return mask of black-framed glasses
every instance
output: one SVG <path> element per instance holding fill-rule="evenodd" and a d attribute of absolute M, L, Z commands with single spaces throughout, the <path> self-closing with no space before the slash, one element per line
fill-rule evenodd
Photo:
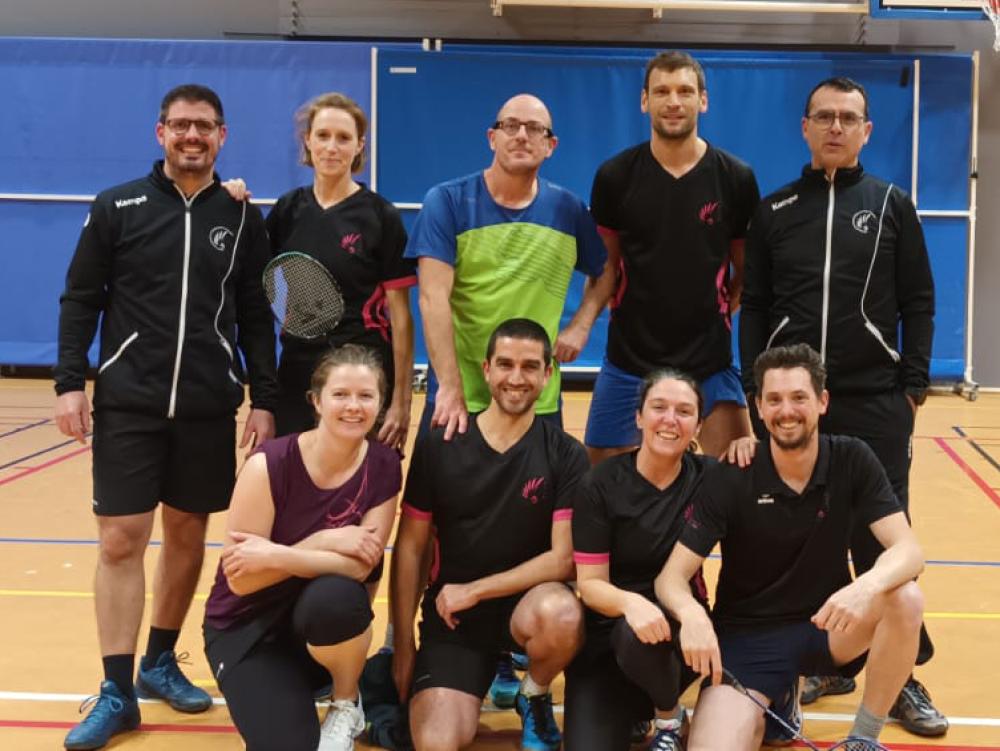
<path fill-rule="evenodd" d="M 868 118 L 855 112 L 848 111 L 844 112 L 838 112 L 827 110 L 821 110 L 807 116 L 816 126 L 824 130 L 828 130 L 833 127 L 834 122 L 839 120 L 840 126 L 843 130 L 848 131 L 853 130 L 861 126 Z"/>
<path fill-rule="evenodd" d="M 174 134 L 180 136 L 187 134 L 193 124 L 198 135 L 207 136 L 214 132 L 221 125 L 220 121 L 203 119 L 173 118 L 169 118 L 163 121 L 164 125 Z"/>
<path fill-rule="evenodd" d="M 536 121 L 522 121 L 516 118 L 508 117 L 497 121 L 493 124 L 492 129 L 501 131 L 508 136 L 513 137 L 517 136 L 523 127 L 528 138 L 533 139 L 550 138 L 554 135 L 552 129 L 540 122 Z"/>

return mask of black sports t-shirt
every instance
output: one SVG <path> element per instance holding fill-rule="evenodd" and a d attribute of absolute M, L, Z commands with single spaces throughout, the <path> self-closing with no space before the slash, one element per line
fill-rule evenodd
<path fill-rule="evenodd" d="M 538 416 L 520 441 L 501 455 L 484 440 L 475 417 L 470 418 L 467 433 L 456 433 L 449 442 L 443 440 L 443 429 L 432 429 L 426 436 L 417 438 L 404 491 L 404 513 L 433 522 L 439 547 L 439 569 L 424 601 L 432 601 L 442 584 L 468 582 L 512 568 L 551 549 L 551 533 L 553 520 L 570 519 L 580 480 L 589 467 L 585 451 L 578 441 Z"/>
<path fill-rule="evenodd" d="M 714 459 L 689 453 L 683 457 L 681 473 L 667 488 L 660 490 L 639 473 L 636 464 L 637 450 L 610 458 L 590 470 L 581 483 L 579 496 L 574 505 L 573 528 L 574 558 L 578 564 L 609 564 L 609 581 L 618 588 L 638 593 L 655 602 L 654 583 L 670 554 L 692 510 L 692 503 L 706 468 L 716 463 Z M 704 581 L 700 572 L 691 582 L 696 597 L 707 603 Z"/>
<path fill-rule="evenodd" d="M 846 558 L 853 524 L 867 525 L 902 510 L 875 453 L 864 443 L 854 437 L 821 435 L 818 459 L 811 478 L 802 495 L 796 493 L 781 480 L 773 464 L 769 441 L 760 442 L 752 466 L 745 470 L 725 463 L 708 470 L 696 496 L 693 514 L 679 540 L 698 555 L 707 556 L 717 541 L 721 541 L 722 565 L 712 617 L 719 627 L 773 625 L 804 620 L 814 615 L 830 595 L 852 581 Z"/>
<path fill-rule="evenodd" d="M 415 262 L 403 257 L 407 236 L 398 212 L 393 205 L 363 185 L 360 190 L 332 207 L 323 210 L 317 202 L 311 186 L 302 186 L 283 195 L 269 213 L 266 222 L 273 255 L 294 251 L 314 256 L 330 271 L 344 296 L 345 312 L 338 326 L 328 337 L 309 341 L 282 335 L 284 352 L 301 353 L 311 359 L 317 350 L 352 342 L 385 350 L 391 337 L 386 301 L 386 289 L 414 286 L 416 282 Z"/>
<path fill-rule="evenodd" d="M 621 279 L 613 302 L 606 355 L 613 365 L 638 376 L 661 366 L 680 367 L 700 380 L 731 365 L 731 329 L 728 294 L 730 247 L 733 240 L 744 238 L 749 220 L 760 198 L 754 174 L 745 162 L 711 145 L 694 169 L 676 179 L 654 159 L 648 141 L 626 150 L 605 162 L 594 176 L 590 208 L 599 227 L 618 234 L 622 253 Z"/>

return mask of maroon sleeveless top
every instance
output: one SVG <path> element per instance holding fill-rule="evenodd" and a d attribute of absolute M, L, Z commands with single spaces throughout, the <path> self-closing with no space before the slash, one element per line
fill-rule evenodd
<path fill-rule="evenodd" d="M 401 460 L 396 450 L 376 441 L 369 441 L 367 454 L 355 474 L 342 485 L 333 489 L 318 488 L 307 472 L 298 443 L 298 433 L 267 441 L 255 451 L 265 454 L 272 499 L 275 511 L 270 540 L 283 545 L 294 545 L 317 531 L 359 524 L 367 511 L 396 496 L 401 488 Z M 206 604 L 206 623 L 217 629 L 226 629 L 238 621 L 244 621 L 279 600 L 295 596 L 306 580 L 293 578 L 244 596 L 235 595 L 229 587 L 220 562 L 213 587 Z"/>

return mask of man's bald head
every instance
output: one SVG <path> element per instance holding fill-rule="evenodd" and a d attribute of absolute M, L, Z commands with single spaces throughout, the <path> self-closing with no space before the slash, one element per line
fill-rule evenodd
<path fill-rule="evenodd" d="M 545 103 L 539 98 L 531 94 L 522 93 L 514 96 L 507 100 L 500 109 L 496 119 L 501 120 L 508 117 L 515 117 L 520 120 L 525 121 L 535 120 L 544 123 L 547 127 L 552 128 L 552 117 Z"/>

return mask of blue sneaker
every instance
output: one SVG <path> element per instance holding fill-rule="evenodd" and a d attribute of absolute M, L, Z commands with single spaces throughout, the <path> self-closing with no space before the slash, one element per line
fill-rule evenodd
<path fill-rule="evenodd" d="M 515 675 L 510 654 L 504 652 L 498 660 L 495 676 L 489 690 L 489 697 L 495 707 L 502 709 L 508 709 L 513 708 L 520 688 L 520 679 Z"/>
<path fill-rule="evenodd" d="M 72 750 L 89 750 L 101 748 L 107 744 L 111 737 L 119 733 L 137 729 L 140 724 L 140 711 L 136 700 L 126 698 L 114 682 L 106 680 L 101 683 L 99 696 L 90 696 L 80 705 L 80 713 L 90 706 L 90 713 L 68 733 L 64 741 L 64 748 Z"/>
<path fill-rule="evenodd" d="M 213 705 L 210 695 L 202 689 L 195 686 L 183 675 L 178 666 L 178 660 L 183 661 L 189 656 L 186 652 L 178 656 L 174 651 L 162 653 L 153 667 L 147 667 L 146 658 L 141 659 L 135 688 L 138 696 L 145 699 L 162 699 L 179 712 L 196 713 L 205 711 Z"/>
<path fill-rule="evenodd" d="M 561 746 L 562 738 L 561 733 L 554 719 L 551 693 L 530 697 L 518 692 L 515 701 L 516 710 L 522 721 L 522 737 L 521 748 L 525 751 L 558 751 Z"/>
<path fill-rule="evenodd" d="M 790 687 L 771 707 L 772 711 L 783 719 L 797 733 L 801 733 L 803 722 L 803 718 L 799 695 L 800 690 L 798 677 L 796 678 Z M 765 720 L 764 745 L 779 746 L 787 745 L 796 739 L 796 735 L 790 732 L 767 714 Z"/>

